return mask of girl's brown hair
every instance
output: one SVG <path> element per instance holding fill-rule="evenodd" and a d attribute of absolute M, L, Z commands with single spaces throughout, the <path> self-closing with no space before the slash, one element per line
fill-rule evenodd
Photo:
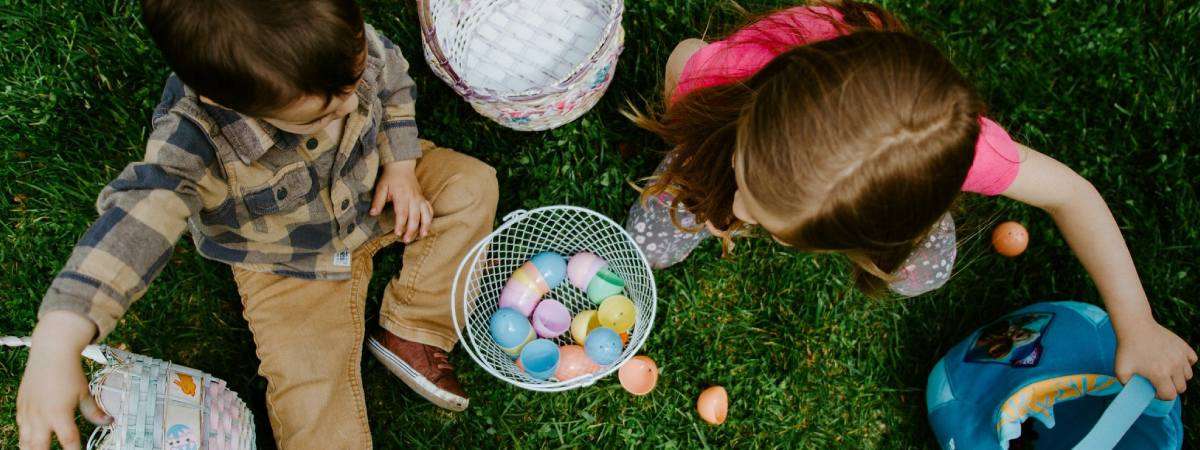
<path fill-rule="evenodd" d="M 856 282 L 865 292 L 876 293 L 957 197 L 973 159 L 984 104 L 964 78 L 934 46 L 907 33 L 896 19 L 877 7 L 848 1 L 831 5 L 841 13 L 844 36 L 787 50 L 747 80 L 695 90 L 672 103 L 659 118 L 634 113 L 635 122 L 674 145 L 664 172 L 652 179 L 643 192 L 643 201 L 664 192 L 674 194 L 674 206 L 682 205 L 696 216 L 696 223 L 707 221 L 728 233 L 744 226 L 731 212 L 739 181 L 756 204 L 774 220 L 787 226 L 770 230 L 779 240 L 800 250 L 841 252 L 857 264 Z"/>

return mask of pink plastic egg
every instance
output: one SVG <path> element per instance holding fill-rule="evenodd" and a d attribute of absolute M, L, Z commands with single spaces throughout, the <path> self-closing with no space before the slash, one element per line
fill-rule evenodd
<path fill-rule="evenodd" d="M 585 350 L 580 345 L 564 345 L 560 347 L 560 360 L 556 371 L 555 376 L 559 381 L 564 381 L 593 373 L 599 369 L 599 366 L 594 363 L 586 354 Z"/>
<path fill-rule="evenodd" d="M 567 270 L 568 278 L 571 284 L 582 291 L 586 291 L 589 283 L 598 271 L 608 266 L 607 262 L 593 253 L 589 252 L 580 252 L 571 257 L 568 263 Z"/>
<path fill-rule="evenodd" d="M 634 395 L 640 396 L 648 393 L 653 390 L 656 385 L 659 373 L 658 368 L 655 362 L 647 356 L 640 355 L 634 357 L 621 366 L 618 372 L 618 376 L 621 386 L 627 391 Z"/>
<path fill-rule="evenodd" d="M 501 292 L 498 306 L 502 308 L 511 308 L 528 317 L 532 314 L 541 297 L 548 291 L 544 281 L 530 263 L 527 263 L 513 273 Z"/>
<path fill-rule="evenodd" d="M 534 310 L 532 324 L 534 329 L 539 337 L 551 339 L 555 338 L 564 333 L 570 328 L 572 319 L 570 312 L 564 305 L 557 301 L 553 300 L 545 300 L 540 302 Z"/>

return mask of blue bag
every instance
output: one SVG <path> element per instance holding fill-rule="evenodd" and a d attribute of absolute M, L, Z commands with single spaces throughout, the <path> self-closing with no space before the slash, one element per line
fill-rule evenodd
<path fill-rule="evenodd" d="M 1108 315 L 1097 306 L 1076 302 L 1053 302 L 1030 305 L 977 330 L 969 337 L 955 346 L 937 363 L 929 377 L 926 395 L 928 416 L 940 447 L 948 450 L 971 449 L 1009 449 L 1010 440 L 1020 439 L 1027 449 L 1071 449 L 1176 450 L 1182 447 L 1183 430 L 1179 400 L 1167 402 L 1154 399 L 1155 391 L 1148 381 L 1137 376 L 1123 387 L 1113 372 L 1116 340 Z"/>

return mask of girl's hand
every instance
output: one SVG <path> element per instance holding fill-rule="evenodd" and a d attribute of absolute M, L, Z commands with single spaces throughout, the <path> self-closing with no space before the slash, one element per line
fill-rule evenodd
<path fill-rule="evenodd" d="M 409 243 L 419 237 L 426 237 L 433 214 L 431 205 L 424 197 L 415 173 L 416 160 L 394 161 L 385 164 L 375 188 L 375 193 L 370 212 L 371 216 L 378 216 L 387 202 L 391 200 L 395 213 L 395 235 L 402 236 L 403 243 Z"/>
<path fill-rule="evenodd" d="M 1156 389 L 1158 398 L 1164 400 L 1172 400 L 1187 390 L 1187 381 L 1193 377 L 1192 367 L 1197 361 L 1197 354 L 1185 341 L 1172 332 L 1151 319 L 1117 329 L 1118 344 L 1115 363 L 1116 374 L 1122 383 L 1128 382 L 1134 373 L 1149 379 Z"/>
<path fill-rule="evenodd" d="M 76 406 L 88 420 L 98 425 L 109 425 L 113 420 L 99 408 L 91 397 L 80 359 L 80 353 L 95 333 L 94 324 L 71 312 L 48 312 L 40 321 L 33 334 L 29 358 L 17 396 L 17 419 L 21 449 L 30 450 L 50 449 L 51 435 L 55 435 L 63 449 L 79 449 L 81 445 L 80 433 L 75 423 Z"/>

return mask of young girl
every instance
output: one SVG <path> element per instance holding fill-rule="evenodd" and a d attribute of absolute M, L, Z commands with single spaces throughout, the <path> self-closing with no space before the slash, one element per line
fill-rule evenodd
<path fill-rule="evenodd" d="M 985 104 L 964 78 L 935 47 L 906 33 L 896 19 L 876 6 L 847 2 L 782 10 L 716 43 L 690 39 L 679 44 L 666 64 L 666 110 L 658 117 L 635 114 L 633 119 L 674 146 L 631 214 L 629 229 L 657 268 L 681 261 L 709 232 L 725 238 L 748 225 L 758 225 L 781 244 L 803 250 L 846 254 L 858 267 L 857 282 L 870 293 L 889 285 L 909 296 L 922 291 L 905 278 L 929 263 L 929 254 L 943 248 L 943 256 L 933 261 L 938 270 L 922 284 L 935 287 L 947 278 L 953 261 L 953 222 L 946 213 L 962 191 L 1008 197 L 1048 211 L 1097 285 L 1112 318 L 1119 342 L 1114 371 L 1124 383 L 1136 372 L 1151 380 L 1163 400 L 1184 392 L 1197 356 L 1186 342 L 1156 322 L 1123 239 L 1102 197 L 1090 183 L 1056 160 L 1014 142 L 1000 126 L 984 116 Z"/>

